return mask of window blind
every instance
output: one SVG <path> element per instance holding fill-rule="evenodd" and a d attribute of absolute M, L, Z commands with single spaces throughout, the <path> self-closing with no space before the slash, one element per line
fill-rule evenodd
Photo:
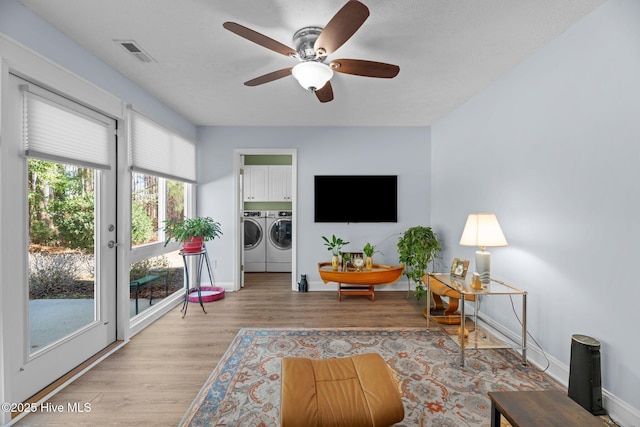
<path fill-rule="evenodd" d="M 129 158 L 131 170 L 189 183 L 196 183 L 196 147 L 194 143 L 181 137 L 135 111 L 130 109 L 129 132 Z"/>
<path fill-rule="evenodd" d="M 42 89 L 28 85 L 22 85 L 24 104 L 24 147 L 26 156 L 64 163 L 76 164 L 97 169 L 107 170 L 111 169 L 109 154 L 110 143 L 115 140 L 115 121 L 103 115 L 74 102 Z"/>

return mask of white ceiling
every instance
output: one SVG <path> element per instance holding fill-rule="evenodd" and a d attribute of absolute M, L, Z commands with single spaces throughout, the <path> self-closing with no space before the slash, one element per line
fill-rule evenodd
<path fill-rule="evenodd" d="M 430 125 L 457 107 L 578 21 L 605 0 L 361 0 L 370 9 L 370 16 L 358 32 L 328 59 L 350 58 L 392 63 L 400 66 L 400 73 L 395 79 L 377 79 L 336 73 L 331 81 L 334 92 L 333 102 L 321 104 L 312 93 L 304 91 L 292 76 L 255 87 L 244 86 L 243 82 L 266 73 L 294 65 L 297 60 L 277 54 L 223 29 L 223 21 L 235 21 L 293 48 L 291 39 L 295 30 L 308 25 L 324 26 L 343 5 L 343 0 L 18 0 L 24 5 L 196 125 L 361 126 L 399 126 Z M 113 40 L 135 40 L 157 63 L 140 62 Z"/>

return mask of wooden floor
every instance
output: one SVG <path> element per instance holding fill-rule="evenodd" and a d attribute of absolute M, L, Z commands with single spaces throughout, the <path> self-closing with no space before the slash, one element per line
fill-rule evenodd
<path fill-rule="evenodd" d="M 179 305 L 152 325 L 133 337 L 129 343 L 71 384 L 51 399 L 50 404 L 64 406 L 65 413 L 32 413 L 20 420 L 17 426 L 106 426 L 110 425 L 143 426 L 176 426 L 241 327 L 424 327 L 427 323 L 421 313 L 425 304 L 407 296 L 407 292 L 376 292 L 375 303 L 366 297 L 344 296 L 339 303 L 336 292 L 314 292 L 300 293 L 291 291 L 291 278 L 289 273 L 247 273 L 243 290 L 227 293 L 224 299 L 205 304 L 208 314 L 204 314 L 197 304 L 190 304 L 187 316 L 182 320 Z M 67 405 L 76 402 L 90 404 L 90 412 L 70 413 L 66 411 Z"/>

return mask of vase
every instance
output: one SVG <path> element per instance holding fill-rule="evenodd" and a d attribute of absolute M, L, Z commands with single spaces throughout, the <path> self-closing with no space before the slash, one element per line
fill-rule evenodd
<path fill-rule="evenodd" d="M 339 261 L 339 256 L 335 255 L 334 255 L 331 260 L 332 270 L 337 271 L 339 267 L 340 262 Z"/>
<path fill-rule="evenodd" d="M 204 237 L 192 237 L 183 242 L 183 253 L 197 253 L 202 251 L 204 241 Z"/>
<path fill-rule="evenodd" d="M 371 271 L 373 266 L 372 257 L 368 256 L 365 259 L 365 268 L 367 271 Z"/>

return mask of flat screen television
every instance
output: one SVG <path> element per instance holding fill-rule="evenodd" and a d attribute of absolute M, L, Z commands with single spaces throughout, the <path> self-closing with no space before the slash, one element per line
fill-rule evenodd
<path fill-rule="evenodd" d="M 330 222 L 334 223 L 341 222 L 349 223 L 364 222 L 397 222 L 397 175 L 316 175 L 314 181 L 314 208 L 315 222 Z"/>

